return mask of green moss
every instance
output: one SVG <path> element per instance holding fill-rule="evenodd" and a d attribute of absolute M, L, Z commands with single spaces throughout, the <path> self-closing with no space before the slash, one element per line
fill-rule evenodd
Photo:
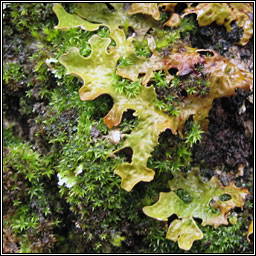
<path fill-rule="evenodd" d="M 53 25 L 53 17 L 51 8 L 52 8 L 50 4 L 44 3 L 25 3 L 21 4 L 17 3 L 11 3 L 6 7 L 11 9 L 10 14 L 12 19 L 11 21 L 16 29 L 21 33 L 27 30 L 27 29 L 31 31 L 38 31 L 42 29 L 42 25 L 38 22 L 38 17 L 41 16 L 42 21 L 46 21 L 48 22 L 44 25 Z"/>
<path fill-rule="evenodd" d="M 133 82 L 127 79 L 122 78 L 118 76 L 115 76 L 115 80 L 114 87 L 116 91 L 117 92 L 121 94 L 123 93 L 129 98 L 137 97 L 141 90 L 141 82 L 140 80 Z"/>
<path fill-rule="evenodd" d="M 196 252 L 197 249 L 200 245 L 200 250 L 204 250 L 207 253 L 241 253 L 248 250 L 250 246 L 247 240 L 243 239 L 246 235 L 245 222 L 240 218 L 236 224 L 227 226 L 222 226 L 215 230 L 211 227 L 207 226 L 202 228 L 204 233 L 204 237 L 201 243 L 195 242 L 195 247 L 193 251 Z"/>
<path fill-rule="evenodd" d="M 185 17 L 181 19 L 181 22 L 178 28 L 181 31 L 182 35 L 182 36 L 186 36 L 186 34 L 190 33 L 194 34 L 196 33 L 198 28 L 196 24 L 195 18 L 192 16 L 187 16 L 189 17 Z"/>
<path fill-rule="evenodd" d="M 151 52 L 148 46 L 148 43 L 146 39 L 144 39 L 140 41 L 135 41 L 134 44 L 135 50 L 137 55 L 140 56 L 149 57 L 151 54 Z"/>
<path fill-rule="evenodd" d="M 156 50 L 160 52 L 171 48 L 177 43 L 180 38 L 180 31 L 176 29 L 174 30 L 169 29 L 169 28 L 165 30 L 157 28 L 153 30 L 151 34 L 153 35 L 156 43 Z"/>
<path fill-rule="evenodd" d="M 191 129 L 191 131 L 187 134 L 186 139 L 186 141 L 185 141 L 190 147 L 194 144 L 198 142 L 200 142 L 201 138 L 201 135 L 203 132 L 200 128 L 199 124 L 195 123 L 193 123 Z"/>
<path fill-rule="evenodd" d="M 58 200 L 56 194 L 51 200 L 48 196 L 48 191 L 46 183 L 47 180 L 49 184 L 54 172 L 50 164 L 51 157 L 42 157 L 37 152 L 33 151 L 29 145 L 13 140 L 13 144 L 8 144 L 7 151 L 4 158 L 3 167 L 3 182 L 4 186 L 3 195 L 4 195 L 3 202 L 4 207 L 6 210 L 4 220 L 4 225 L 10 227 L 20 243 L 21 243 L 21 252 L 45 252 L 49 249 L 52 249 L 55 241 L 54 235 L 52 233 L 52 229 L 56 227 L 53 221 L 57 219 L 58 212 L 61 212 L 61 206 L 57 204 L 53 205 L 54 200 Z M 41 236 L 48 236 L 49 240 L 46 243 L 41 240 L 41 246 L 36 246 L 33 242 Z M 42 230 L 42 225 L 45 226 L 45 231 Z"/>
<path fill-rule="evenodd" d="M 8 83 L 12 82 L 17 82 L 21 79 L 25 77 L 24 72 L 22 72 L 21 67 L 16 63 L 7 63 L 7 64 L 3 66 L 3 78 L 4 82 L 8 84 Z"/>

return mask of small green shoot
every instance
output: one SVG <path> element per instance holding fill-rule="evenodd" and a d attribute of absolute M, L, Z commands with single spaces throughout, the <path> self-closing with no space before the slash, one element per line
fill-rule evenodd
<path fill-rule="evenodd" d="M 186 137 L 186 139 L 185 143 L 186 143 L 191 147 L 196 143 L 201 141 L 201 134 L 204 133 L 200 128 L 200 125 L 198 124 L 199 123 L 193 122 L 191 130 Z"/>

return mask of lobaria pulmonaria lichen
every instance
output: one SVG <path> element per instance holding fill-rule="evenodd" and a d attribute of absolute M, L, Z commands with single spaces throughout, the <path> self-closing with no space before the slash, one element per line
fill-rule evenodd
<path fill-rule="evenodd" d="M 174 135 L 178 134 L 183 138 L 183 129 L 187 120 L 192 116 L 194 120 L 203 130 L 207 130 L 208 124 L 207 118 L 214 99 L 234 95 L 237 88 L 247 90 L 252 89 L 252 74 L 240 69 L 212 50 L 195 49 L 182 45 L 180 41 L 172 42 L 168 49 L 157 50 L 154 36 L 147 34 L 150 29 L 157 30 L 160 18 L 159 5 L 155 4 L 132 4 L 127 12 L 122 4 L 110 4 L 113 10 L 109 10 L 105 4 L 95 4 L 79 3 L 75 14 L 68 14 L 60 4 L 54 4 L 54 10 L 60 22 L 55 29 L 64 30 L 78 27 L 87 31 L 94 31 L 105 25 L 109 30 L 109 37 L 104 38 L 94 34 L 88 41 L 92 51 L 88 57 L 83 57 L 78 48 L 72 48 L 60 57 L 59 62 L 67 69 L 67 74 L 76 76 L 83 80 L 83 85 L 78 92 L 82 101 L 94 100 L 102 94 L 109 94 L 113 100 L 113 107 L 104 118 L 104 122 L 109 129 L 117 126 L 121 123 L 123 114 L 129 109 L 134 110 L 133 115 L 138 118 L 138 125 L 128 134 L 124 134 L 125 139 L 122 146 L 113 153 L 125 148 L 132 148 L 132 161 L 118 165 L 114 172 L 122 178 L 121 187 L 127 191 L 131 191 L 136 184 L 141 181 L 148 182 L 153 180 L 155 171 L 146 166 L 151 153 L 158 144 L 158 136 L 167 129 L 171 130 Z M 199 172 L 192 170 L 186 174 L 180 173 L 176 174 L 170 182 L 172 192 L 160 194 L 159 202 L 152 206 L 144 207 L 144 212 L 151 217 L 166 221 L 169 216 L 175 214 L 182 220 L 176 220 L 171 223 L 166 238 L 174 241 L 178 240 L 180 248 L 186 250 L 190 249 L 194 240 L 204 237 L 193 218 L 194 217 L 203 219 L 203 225 L 211 225 L 215 227 L 228 224 L 227 219 L 230 210 L 235 207 L 242 207 L 248 190 L 238 188 L 232 183 L 224 188 L 215 176 L 207 184 L 200 179 Z M 167 94 L 172 95 L 172 88 L 175 83 L 175 79 L 187 77 L 198 80 L 201 73 L 197 70 L 200 65 L 203 69 L 205 83 L 208 88 L 207 93 L 201 94 L 192 92 L 184 95 L 181 100 L 176 102 L 176 107 L 179 111 L 174 114 L 162 111 L 161 107 L 157 107 L 158 100 L 155 85 L 153 85 L 156 80 L 155 71 L 160 71 L 166 78 L 164 86 Z M 138 56 L 133 43 L 142 39 L 146 40 L 152 56 Z M 189 203 L 184 203 L 173 191 L 180 188 L 187 190 L 193 200 Z M 219 21 L 216 17 L 202 24 L 202 14 L 198 16 L 199 25 L 206 25 L 217 19 L 217 24 L 223 24 L 224 20 L 222 12 L 217 11 L 223 21 Z M 230 22 L 240 16 L 240 7 L 230 4 L 221 8 L 237 8 L 235 14 L 229 20 L 228 26 Z M 133 93 L 128 94 L 129 91 L 126 86 L 132 86 L 129 82 L 123 82 L 119 87 L 115 84 L 123 79 L 136 83 L 130 88 L 136 88 Z M 202 3 L 195 8 L 185 9 L 185 15 L 198 11 Z M 218 198 L 223 194 L 228 194 L 231 198 L 227 201 L 223 202 Z M 210 7 L 214 8 L 223 4 L 206 4 L 203 10 Z M 245 35 L 241 40 L 242 45 L 246 41 L 245 37 L 249 32 L 245 29 Z M 169 73 L 172 69 L 176 70 L 176 77 Z M 136 33 L 129 36 L 129 27 Z M 119 64 L 125 60 L 130 60 L 124 65 Z M 162 5 L 167 10 L 171 5 Z M 179 81 L 175 86 L 179 89 Z M 141 13 L 146 14 L 142 19 Z M 217 211 L 211 212 L 211 208 Z M 215 202 L 211 203 L 212 198 Z M 206 52 L 211 54 L 202 54 Z"/>

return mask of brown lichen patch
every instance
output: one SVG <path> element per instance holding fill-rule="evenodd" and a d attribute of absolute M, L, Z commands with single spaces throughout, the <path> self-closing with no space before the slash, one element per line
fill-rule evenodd
<path fill-rule="evenodd" d="M 199 3 L 196 7 L 192 7 L 185 9 L 185 13 L 183 16 L 193 13 L 196 13 L 199 26 L 207 26 L 215 21 L 219 25 L 224 25 L 228 32 L 232 30 L 231 23 L 236 20 L 238 26 L 243 28 L 244 33 L 241 39 L 238 43 L 240 45 L 246 45 L 253 34 L 253 24 L 252 17 L 253 9 L 251 5 L 247 3 Z"/>

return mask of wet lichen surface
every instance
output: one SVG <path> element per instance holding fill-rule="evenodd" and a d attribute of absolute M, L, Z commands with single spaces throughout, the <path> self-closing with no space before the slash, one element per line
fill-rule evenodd
<path fill-rule="evenodd" d="M 4 4 L 3 43 L 3 123 L 4 129 L 3 166 L 3 194 L 4 240 L 3 249 L 5 253 L 222 253 L 253 253 L 252 229 L 253 199 L 253 100 L 251 55 L 253 51 L 252 34 L 252 4 L 187 4 L 183 3 L 89 4 L 23 4 Z"/>

